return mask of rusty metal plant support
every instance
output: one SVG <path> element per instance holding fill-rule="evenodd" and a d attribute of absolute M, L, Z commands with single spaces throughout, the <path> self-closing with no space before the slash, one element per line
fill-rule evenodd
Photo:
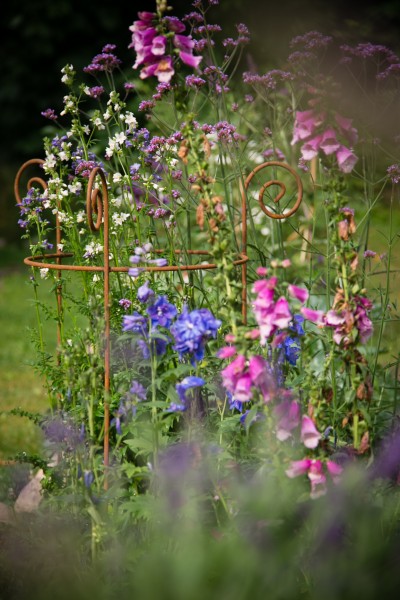
<path fill-rule="evenodd" d="M 110 341 L 110 274 L 117 272 L 128 272 L 128 266 L 114 267 L 110 266 L 109 251 L 109 204 L 106 177 L 99 166 L 91 171 L 88 182 L 86 198 L 86 211 L 89 228 L 94 232 L 98 232 L 103 225 L 104 255 L 103 266 L 72 265 L 62 264 L 62 259 L 74 257 L 72 253 L 65 253 L 58 250 L 61 239 L 61 226 L 56 212 L 56 235 L 57 253 L 30 256 L 24 259 L 25 264 L 32 267 L 56 270 L 60 284 L 56 287 L 58 315 L 62 313 L 62 288 L 61 281 L 62 271 L 103 272 L 104 330 L 104 465 L 106 472 L 109 465 L 109 430 L 110 420 L 109 407 L 111 346 Z M 247 323 L 247 263 L 249 259 L 247 255 L 247 191 L 254 176 L 263 169 L 273 167 L 286 169 L 294 178 L 297 186 L 297 197 L 294 206 L 286 212 L 281 214 L 273 212 L 266 207 L 263 200 L 266 190 L 273 185 L 280 187 L 280 191 L 273 201 L 277 204 L 286 193 L 285 184 L 277 179 L 270 180 L 263 184 L 259 192 L 258 201 L 263 212 L 272 219 L 286 219 L 296 212 L 302 200 L 302 184 L 299 175 L 288 164 L 275 161 L 270 161 L 261 164 L 251 171 L 242 185 L 241 213 L 242 235 L 241 251 L 233 265 L 241 267 L 242 293 L 242 312 L 243 322 Z M 146 272 L 166 272 L 216 269 L 218 264 L 208 262 L 196 265 L 170 265 L 162 267 L 144 267 Z M 23 164 L 17 172 L 14 185 L 14 191 L 17 202 L 21 203 L 20 188 L 22 175 L 28 167 L 37 166 L 41 167 L 45 161 L 41 159 L 31 159 Z M 27 183 L 27 190 L 37 183 L 46 191 L 47 182 L 41 177 L 31 177 Z M 198 256 L 210 256 L 210 251 L 188 250 L 186 254 Z M 58 344 L 61 342 L 60 323 L 57 329 Z M 95 182 L 99 176 L 102 187 L 96 187 Z M 107 473 L 105 473 L 105 481 L 107 486 Z M 181 254 L 177 249 L 176 254 Z M 159 254 L 162 250 L 156 250 Z"/>

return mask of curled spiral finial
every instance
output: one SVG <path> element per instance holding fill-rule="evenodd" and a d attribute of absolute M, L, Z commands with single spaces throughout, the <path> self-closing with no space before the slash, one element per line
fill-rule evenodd
<path fill-rule="evenodd" d="M 245 190 L 247 190 L 252 178 L 262 169 L 273 166 L 282 168 L 288 171 L 295 179 L 297 186 L 297 197 L 294 206 L 289 210 L 284 213 L 274 213 L 265 206 L 263 199 L 265 191 L 272 185 L 276 185 L 280 187 L 280 191 L 273 200 L 276 204 L 283 198 L 286 193 L 286 187 L 283 182 L 275 179 L 269 181 L 263 184 L 259 192 L 258 201 L 261 208 L 264 213 L 271 218 L 276 219 L 280 219 L 287 218 L 296 212 L 300 205 L 303 193 L 303 188 L 301 180 L 299 176 L 294 169 L 285 163 L 274 161 L 269 161 L 259 165 L 250 173 L 245 182 Z"/>
<path fill-rule="evenodd" d="M 34 165 L 43 165 L 45 161 L 42 159 L 30 159 L 23 164 L 18 171 L 14 183 L 14 194 L 16 199 L 19 204 L 22 200 L 19 192 L 21 180 L 21 178 L 25 170 Z M 48 188 L 47 184 L 45 180 L 40 177 L 36 176 L 30 178 L 27 183 L 27 190 L 30 190 L 35 183 L 40 185 L 44 191 Z"/>
<path fill-rule="evenodd" d="M 104 206 L 108 201 L 108 195 L 106 179 L 104 173 L 100 167 L 95 167 L 90 174 L 88 184 L 86 202 L 86 208 L 87 218 L 89 226 L 92 231 L 99 231 L 100 228 L 103 221 L 104 213 Z M 94 185 L 97 175 L 99 175 L 101 180 L 101 189 Z M 97 216 L 95 223 L 93 219 L 93 214 Z"/>

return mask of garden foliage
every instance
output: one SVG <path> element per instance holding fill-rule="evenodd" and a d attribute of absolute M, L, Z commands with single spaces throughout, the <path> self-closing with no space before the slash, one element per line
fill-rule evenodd
<path fill-rule="evenodd" d="M 54 124 L 54 134 L 45 139 L 43 173 L 48 189 L 33 186 L 19 204 L 21 225 L 33 256 L 54 252 L 73 254 L 66 262 L 94 267 L 104 265 L 104 224 L 95 232 L 86 223 L 85 198 L 89 177 L 96 167 L 104 173 L 109 199 L 109 259 L 111 267 L 130 267 L 110 274 L 111 383 L 109 392 L 104 390 L 104 301 L 102 272 L 63 273 L 59 281 L 56 270 L 34 269 L 31 279 L 38 310 L 37 365 L 45 380 L 50 409 L 41 422 L 47 464 L 43 484 L 46 510 L 61 509 L 90 516 L 91 551 L 97 557 L 124 532 L 133 533 L 163 569 L 184 579 L 176 557 L 196 549 L 192 574 L 205 587 L 205 557 L 199 548 L 207 546 L 223 572 L 228 562 L 249 571 L 248 594 L 230 597 L 257 597 L 253 584 L 276 590 L 272 575 L 267 586 L 259 562 L 261 549 L 271 558 L 275 578 L 283 571 L 284 559 L 296 566 L 276 597 L 289 598 L 295 589 L 331 593 L 327 581 L 332 574 L 317 551 L 318 544 L 358 544 L 366 519 L 359 525 L 349 489 L 363 490 L 368 508 L 377 494 L 391 506 L 398 494 L 398 356 L 391 344 L 390 329 L 396 326 L 397 308 L 392 292 L 396 235 L 394 225 L 400 170 L 396 161 L 400 133 L 384 125 L 382 106 L 397 110 L 400 59 L 386 47 L 370 44 L 340 45 L 333 37 L 312 31 L 294 38 L 284 66 L 262 73 L 251 63 L 251 38 L 245 24 L 238 24 L 234 37 L 226 37 L 212 20 L 212 2 L 195 1 L 191 12 L 179 18 L 160 0 L 152 12 L 141 12 L 131 27 L 132 65 L 122 66 L 113 45 L 106 45 L 80 75 L 68 64 L 61 77 L 66 89 L 62 110 L 47 109 L 42 114 Z M 379 250 L 372 222 L 378 206 L 388 215 L 386 252 Z M 63 306 L 46 303 L 40 293 L 40 278 L 54 278 L 54 292 L 62 285 Z M 49 353 L 39 332 L 55 324 L 61 333 L 55 356 Z M 292 175 L 280 163 L 290 164 L 300 175 L 304 189 L 301 207 L 288 217 L 297 193 Z M 246 316 L 243 312 L 241 266 L 236 264 L 244 250 L 248 254 Z M 209 565 L 209 589 L 232 585 L 234 570 L 229 568 L 231 583 Z M 110 462 L 103 461 L 105 404 L 110 409 Z M 125 570 L 148 567 L 150 559 L 137 553 Z M 61 226 L 61 241 L 53 248 L 55 214 Z M 234 554 L 243 543 L 247 557 L 243 568 Z M 264 162 L 269 163 L 245 186 L 246 177 Z M 333 504 L 338 516 L 334 524 L 325 516 Z M 176 534 L 174 522 L 189 528 L 190 534 Z M 214 263 L 215 269 L 189 269 L 204 262 Z M 355 527 L 347 531 L 347 509 Z M 243 218 L 247 226 L 247 240 L 243 247 Z M 275 202 L 283 183 L 287 194 Z M 196 598 L 193 586 L 184 597 Z M 385 520 L 395 523 L 395 511 Z M 291 534 L 303 541 L 290 543 Z"/>

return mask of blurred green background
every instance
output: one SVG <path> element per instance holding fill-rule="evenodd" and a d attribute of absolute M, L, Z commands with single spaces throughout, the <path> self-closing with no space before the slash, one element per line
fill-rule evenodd
<path fill-rule="evenodd" d="M 17 406 L 33 411 L 46 409 L 46 399 L 39 379 L 29 364 L 34 356 L 27 329 L 35 324 L 35 311 L 29 286 L 29 269 L 21 263 L 25 252 L 17 223 L 18 215 L 13 194 L 13 181 L 17 170 L 22 163 L 32 157 L 42 157 L 42 139 L 47 125 L 40 112 L 50 107 L 60 111 L 64 88 L 60 80 L 60 69 L 69 62 L 79 69 L 88 64 L 106 43 L 114 43 L 125 68 L 134 62 L 133 52 L 127 48 L 131 38 L 128 28 L 140 10 L 154 11 L 155 2 L 142 0 L 126 5 L 125 0 L 98 0 L 94 3 L 86 3 L 79 0 L 35 0 L 20 0 L 3 4 L 0 25 L 0 64 L 2 73 L 0 91 L 0 373 L 0 409 L 5 410 Z M 242 59 L 262 70 L 279 67 L 281 59 L 287 55 L 290 38 L 313 29 L 329 34 L 339 34 L 348 42 L 370 41 L 389 45 L 395 51 L 399 52 L 400 9 L 396 1 L 352 3 L 340 0 L 334 2 L 294 0 L 283 0 L 274 4 L 257 0 L 221 0 L 220 5 L 211 9 L 209 20 L 222 25 L 226 36 L 234 34 L 234 24 L 242 22 L 248 26 L 252 35 L 252 42 Z M 0 458 L 17 451 L 35 448 L 38 438 L 34 427 L 27 423 L 21 428 L 19 418 L 0 415 Z M 172 4 L 176 15 L 181 16 L 192 9 L 191 3 L 178 0 Z"/>

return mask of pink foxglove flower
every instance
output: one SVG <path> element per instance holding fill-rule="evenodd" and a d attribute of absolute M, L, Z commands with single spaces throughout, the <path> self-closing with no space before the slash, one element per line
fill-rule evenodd
<path fill-rule="evenodd" d="M 162 56 L 165 54 L 167 41 L 166 37 L 161 35 L 162 36 L 157 36 L 153 38 L 152 42 L 151 51 L 154 56 Z"/>
<path fill-rule="evenodd" d="M 350 145 L 356 144 L 358 140 L 358 134 L 356 129 L 352 125 L 352 119 L 347 118 L 340 115 L 337 112 L 335 115 L 336 124 L 337 123 L 341 132 L 347 139 Z"/>
<path fill-rule="evenodd" d="M 300 311 L 304 318 L 318 325 L 324 325 L 325 323 L 325 316 L 324 312 L 320 310 L 316 310 L 305 307 L 301 307 Z"/>
<path fill-rule="evenodd" d="M 341 475 L 343 471 L 343 467 L 342 467 L 333 461 L 328 460 L 326 464 L 327 468 L 328 471 L 334 483 L 338 483 L 340 479 L 340 475 Z"/>
<path fill-rule="evenodd" d="M 322 139 L 322 135 L 318 135 L 313 138 L 309 140 L 305 141 L 305 142 L 301 148 L 301 153 L 303 160 L 309 161 L 317 156 L 319 151 Z"/>
<path fill-rule="evenodd" d="M 294 478 L 303 474 L 307 473 L 312 463 L 312 459 L 303 459 L 298 461 L 292 461 L 290 467 L 285 471 L 287 476 L 291 478 Z"/>
<path fill-rule="evenodd" d="M 340 143 L 337 139 L 335 130 L 329 127 L 322 135 L 322 141 L 321 139 L 320 147 L 326 155 L 334 154 L 333 153 L 338 151 L 340 147 Z"/>
<path fill-rule="evenodd" d="M 199 56 L 195 56 L 192 54 L 187 52 L 181 51 L 180 52 L 179 57 L 185 64 L 195 69 L 197 69 L 203 57 Z"/>
<path fill-rule="evenodd" d="M 345 173 L 350 173 L 353 169 L 358 159 L 351 150 L 344 146 L 340 146 L 336 153 L 337 162 L 340 170 Z"/>
<path fill-rule="evenodd" d="M 303 415 L 302 419 L 301 428 L 301 435 L 300 435 L 302 443 L 308 448 L 313 449 L 317 447 L 321 438 L 321 435 L 316 428 L 314 423 L 310 417 Z"/>
<path fill-rule="evenodd" d="M 235 346 L 224 346 L 218 350 L 217 355 L 218 358 L 223 359 L 229 358 L 235 355 L 237 351 Z"/>
<path fill-rule="evenodd" d="M 309 479 L 311 483 L 311 490 L 310 497 L 314 499 L 326 493 L 326 477 L 323 471 L 323 465 L 320 460 L 310 459 L 304 459 L 299 461 L 293 461 L 289 469 L 286 470 L 286 475 L 291 478 L 293 478 L 307 473 Z"/>
<path fill-rule="evenodd" d="M 263 357 L 257 355 L 250 357 L 248 369 L 254 385 L 262 395 L 264 402 L 269 402 L 274 396 L 276 387 L 270 366 Z"/>
<path fill-rule="evenodd" d="M 323 116 L 318 114 L 313 110 L 309 110 L 305 111 L 297 111 L 295 121 L 293 138 L 291 142 L 291 146 L 298 142 L 306 139 L 312 136 L 317 127 L 323 122 Z"/>
<path fill-rule="evenodd" d="M 311 489 L 310 498 L 314 499 L 318 498 L 326 493 L 326 477 L 323 471 L 323 463 L 319 460 L 313 460 L 308 471 L 308 476 L 310 480 L 311 484 Z"/>
<path fill-rule="evenodd" d="M 284 441 L 291 437 L 292 437 L 292 431 L 297 428 L 300 422 L 300 404 L 295 401 L 285 400 L 278 405 L 277 405 L 274 411 L 275 416 L 277 419 L 276 432 L 276 436 L 279 441 Z"/>
<path fill-rule="evenodd" d="M 308 290 L 291 284 L 289 284 L 288 289 L 289 294 L 293 297 L 300 301 L 301 303 L 305 303 L 307 300 L 309 296 Z"/>
<path fill-rule="evenodd" d="M 233 399 L 238 402 L 246 402 L 252 399 L 252 379 L 250 373 L 243 373 L 236 381 L 236 382 L 233 394 Z"/>
<path fill-rule="evenodd" d="M 158 61 L 154 63 L 143 68 L 140 73 L 140 78 L 143 79 L 155 75 L 160 83 L 168 83 L 171 79 L 175 72 L 172 63 L 172 59 L 168 56 L 164 56 Z"/>

